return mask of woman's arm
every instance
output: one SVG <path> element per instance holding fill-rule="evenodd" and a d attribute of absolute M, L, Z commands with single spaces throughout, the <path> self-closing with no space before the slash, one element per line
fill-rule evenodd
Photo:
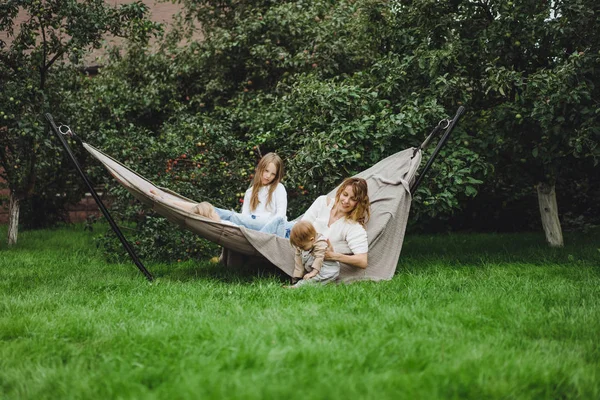
<path fill-rule="evenodd" d="M 350 250 L 353 254 L 345 254 L 335 252 L 333 247 L 329 241 L 325 259 L 331 258 L 330 259 L 364 269 L 368 267 L 368 239 L 366 230 L 359 223 L 347 223 L 344 238 Z"/>
<path fill-rule="evenodd" d="M 348 255 L 334 252 L 331 245 L 328 240 L 328 246 L 327 250 L 325 254 L 325 260 L 331 260 L 336 261 L 350 265 L 356 267 L 363 269 L 367 268 L 368 264 L 368 253 L 354 254 Z"/>

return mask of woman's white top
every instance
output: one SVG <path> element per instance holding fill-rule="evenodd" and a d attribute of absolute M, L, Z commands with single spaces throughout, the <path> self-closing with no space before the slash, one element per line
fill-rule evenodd
<path fill-rule="evenodd" d="M 245 193 L 241 214 L 258 218 L 270 219 L 274 217 L 286 217 L 287 205 L 287 193 L 285 187 L 279 182 L 271 198 L 271 202 L 267 204 L 268 193 L 270 186 L 264 186 L 259 189 L 258 196 L 259 203 L 255 210 L 250 211 L 250 204 L 252 193 L 252 186 Z"/>
<path fill-rule="evenodd" d="M 367 232 L 360 223 L 344 218 L 339 219 L 329 226 L 328 225 L 330 214 L 336 200 L 331 198 L 328 206 L 327 201 L 327 196 L 323 195 L 316 199 L 301 219 L 311 222 L 315 228 L 317 232 L 328 238 L 333 247 L 335 252 L 346 254 L 363 254 L 368 252 L 368 243 Z"/>

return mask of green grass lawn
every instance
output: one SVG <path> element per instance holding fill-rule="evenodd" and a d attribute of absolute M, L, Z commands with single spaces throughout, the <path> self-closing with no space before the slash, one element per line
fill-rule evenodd
<path fill-rule="evenodd" d="M 465 234 L 407 237 L 397 273 L 393 281 L 284 290 L 278 277 L 262 271 L 228 271 L 216 264 L 188 262 L 169 265 L 145 263 L 157 279 L 150 284 L 133 264 L 108 264 L 100 257 L 92 242 L 93 234 L 79 226 L 49 231 L 21 232 L 17 247 L 6 249 L 6 227 L 0 227 L 0 399 L 65 399 L 187 399 L 191 398 L 264 399 L 427 399 L 444 398 L 477 399 L 600 398 L 600 232 L 567 236 L 565 249 L 548 249 L 541 234 Z"/>

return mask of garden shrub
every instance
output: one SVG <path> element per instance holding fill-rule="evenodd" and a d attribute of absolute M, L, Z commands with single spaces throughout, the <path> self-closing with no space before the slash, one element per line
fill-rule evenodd
<path fill-rule="evenodd" d="M 412 56 L 389 54 L 374 27 L 385 22 L 385 8 L 376 2 L 236 2 L 234 9 L 217 2 L 186 2 L 189 20 L 199 20 L 205 40 L 175 47 L 178 31 L 164 42 L 159 52 L 151 53 L 141 46 L 131 46 L 127 52 L 113 54 L 97 78 L 87 81 L 81 97 L 86 103 L 76 119 L 91 142 L 154 182 L 195 200 L 208 200 L 217 206 L 238 209 L 260 155 L 270 151 L 277 151 L 285 161 L 289 206 L 288 215 L 293 218 L 303 212 L 317 196 L 330 190 L 345 178 L 369 167 L 386 156 L 409 147 L 418 145 L 438 122 L 454 111 L 452 101 L 447 101 L 459 79 L 431 77 L 426 81 L 415 79 L 423 66 Z M 113 210 L 123 222 L 135 228 L 130 234 L 142 254 L 165 260 L 183 259 L 199 255 L 191 247 L 212 249 L 190 235 L 167 227 L 96 167 L 89 170 L 114 197 Z M 458 208 L 462 197 L 475 195 L 477 186 L 488 170 L 484 161 L 474 151 L 463 147 L 445 152 L 442 160 L 416 195 L 415 214 L 420 217 L 448 215 Z M 118 244 L 114 239 L 104 239 L 103 244 L 111 253 Z M 457 130 L 454 145 L 464 142 L 465 131 Z"/>

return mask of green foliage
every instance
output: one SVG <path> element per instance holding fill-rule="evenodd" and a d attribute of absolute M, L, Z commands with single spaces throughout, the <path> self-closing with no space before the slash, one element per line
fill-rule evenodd
<path fill-rule="evenodd" d="M 593 93 L 595 89 L 590 72 L 600 67 L 600 56 L 575 53 L 551 70 L 541 69 L 532 73 L 510 70 L 503 67 L 496 69 L 489 67 L 488 90 L 493 89 L 501 95 L 512 92 L 511 99 L 496 107 L 497 117 L 496 124 L 500 124 L 504 130 L 520 131 L 520 135 L 505 135 L 508 149 L 518 154 L 527 161 L 526 167 L 534 180 L 555 182 L 559 174 L 572 172 L 564 168 L 569 157 L 579 159 L 589 159 L 594 167 L 600 160 L 600 149 L 598 145 L 600 135 L 597 129 L 600 112 L 596 106 Z M 582 165 L 587 160 L 581 160 Z"/>
<path fill-rule="evenodd" d="M 132 46 L 125 57 L 111 58 L 98 77 L 87 81 L 82 91 L 74 95 L 82 100 L 82 109 L 74 119 L 82 137 L 152 181 L 197 201 L 209 201 L 220 208 L 237 208 L 253 174 L 258 154 L 232 126 L 226 109 L 215 108 L 211 114 L 189 112 L 188 100 L 179 96 L 179 64 L 170 56 L 163 54 L 150 55 L 142 46 Z M 153 257 L 166 260 L 184 259 L 215 250 L 206 242 L 200 241 L 171 227 L 167 229 L 163 221 L 159 229 L 155 218 L 129 196 L 124 189 L 114 184 L 114 180 L 96 165 L 89 171 L 96 182 L 102 182 L 113 201 L 111 206 L 116 216 L 123 221 L 133 223 L 136 229 L 131 241 L 141 243 L 141 252 L 147 251 Z M 109 254 L 120 245 L 114 236 L 109 235 L 103 244 Z M 169 242 L 171 247 L 161 245 Z M 148 66 L 147 71 L 139 66 Z"/>
<path fill-rule="evenodd" d="M 220 207 L 237 208 L 260 154 L 276 150 L 284 159 L 291 218 L 304 211 L 315 197 L 330 190 L 345 177 L 362 170 L 389 154 L 420 143 L 434 126 L 464 104 L 467 111 L 415 197 L 412 213 L 421 222 L 446 220 L 461 209 L 487 223 L 486 228 L 499 227 L 507 214 L 491 210 L 490 203 L 525 217 L 523 226 L 530 226 L 536 206 L 528 203 L 533 185 L 541 181 L 558 182 L 564 190 L 571 175 L 580 187 L 597 184 L 584 178 L 580 171 L 591 171 L 598 162 L 599 136 L 597 75 L 599 47 L 597 31 L 597 3 L 591 0 L 548 2 L 517 2 L 498 0 L 488 2 L 382 1 L 377 0 L 341 1 L 182 1 L 185 9 L 178 26 L 161 42 L 159 51 L 151 54 L 143 42 L 129 45 L 126 52 L 113 51 L 98 77 L 82 82 L 66 96 L 78 99 L 81 108 L 70 116 L 85 139 L 153 181 L 195 200 L 207 200 Z M 120 218 L 136 228 L 135 240 L 156 247 L 155 242 L 144 241 L 158 230 L 154 215 L 135 202 L 95 165 L 90 171 L 114 198 L 112 207 Z M 178 233 L 170 230 L 159 239 L 176 249 L 157 256 L 162 259 L 183 259 L 191 255 Z M 204 39 L 183 45 L 182 38 L 199 29 Z M 567 212 L 579 212 L 590 208 L 575 206 Z M 590 197 L 578 196 L 579 201 L 586 203 Z M 494 215 L 494 223 L 484 216 Z"/>
<path fill-rule="evenodd" d="M 3 2 L 0 6 L 0 30 L 7 32 L 11 43 L 0 40 L 0 165 L 3 171 L 2 176 L 7 182 L 13 196 L 19 200 L 35 198 L 31 203 L 25 219 L 28 224 L 42 225 L 56 220 L 57 216 L 53 210 L 64 209 L 64 204 L 80 200 L 83 190 L 81 184 L 63 158 L 61 149 L 44 122 L 43 114 L 51 111 L 60 122 L 65 115 L 73 115 L 79 107 L 70 94 L 77 91 L 80 85 L 80 73 L 77 68 L 82 57 L 88 49 L 100 47 L 102 36 L 108 33 L 115 35 L 127 35 L 140 41 L 148 40 L 148 35 L 160 28 L 146 19 L 147 7 L 140 2 L 116 8 L 109 7 L 103 0 L 67 1 L 52 1 L 31 0 Z M 25 21 L 18 27 L 13 26 L 18 12 L 26 16 Z"/>
<path fill-rule="evenodd" d="M 3 119 L 3 124 L 0 128 L 0 172 L 8 187 L 18 200 L 24 200 L 22 218 L 24 226 L 37 227 L 48 225 L 62 218 L 64 205 L 78 201 L 83 194 L 83 185 L 74 172 L 61 147 L 47 128 L 41 115 L 34 110 L 49 109 L 50 104 L 62 105 L 67 110 L 71 105 L 62 97 L 65 89 L 76 84 L 77 72 L 67 67 L 56 68 L 54 75 L 48 78 L 45 84 L 49 87 L 56 88 L 59 92 L 47 92 L 33 88 L 30 77 L 26 73 L 20 74 L 24 68 L 17 67 L 18 74 L 13 74 L 0 63 L 0 69 L 9 76 L 0 95 L 0 115 Z"/>
<path fill-rule="evenodd" d="M 281 153 L 286 160 L 288 195 L 290 199 L 290 214 L 294 216 L 303 212 L 317 195 L 328 192 L 344 178 L 364 170 L 390 154 L 418 144 L 444 111 L 434 98 L 413 98 L 397 101 L 381 96 L 379 90 L 365 85 L 365 74 L 359 73 L 345 79 L 322 79 L 315 75 L 293 75 L 294 82 L 282 82 L 272 94 L 243 95 L 241 99 L 235 99 L 231 102 L 237 106 L 234 111 L 242 129 L 253 132 L 251 139 L 254 143 L 274 149 Z M 486 165 L 476 154 L 464 148 L 457 150 L 471 158 L 472 168 L 454 168 L 453 174 L 457 176 L 456 185 L 450 188 L 444 181 L 445 176 L 432 175 L 436 190 L 445 194 L 436 193 L 436 201 L 427 202 L 421 214 L 436 215 L 442 212 L 450 212 L 458 206 L 457 196 L 476 194 L 475 187 L 480 181 L 474 178 L 486 172 Z M 449 152 L 446 156 L 459 156 L 457 152 Z"/>
<path fill-rule="evenodd" d="M 307 1 L 259 2 L 243 0 L 239 1 L 185 1 L 181 1 L 186 7 L 186 21 L 198 24 L 204 36 L 203 42 L 193 44 L 182 54 L 189 59 L 186 86 L 190 97 L 198 96 L 199 101 L 209 106 L 216 104 L 224 105 L 240 90 L 273 89 L 281 79 L 295 73 L 313 73 L 323 77 L 329 77 L 351 72 L 369 64 L 373 52 L 370 48 L 370 37 L 365 35 L 359 3 L 346 1 L 335 3 L 328 1 Z"/>
<path fill-rule="evenodd" d="M 453 97 L 464 104 L 470 113 L 459 124 L 468 136 L 460 138 L 486 162 L 494 165 L 493 174 L 482 189 L 490 194 L 466 205 L 469 214 L 482 216 L 495 214 L 502 215 L 499 219 L 487 220 L 487 226 L 503 226 L 505 218 L 512 219 L 518 229 L 531 228 L 538 217 L 535 201 L 530 202 L 534 186 L 540 182 L 557 183 L 557 192 L 572 190 L 571 179 L 582 179 L 582 171 L 593 172 L 598 161 L 600 136 L 598 114 L 598 66 L 600 46 L 597 1 L 575 0 L 548 2 L 522 2 L 499 0 L 475 3 L 466 1 L 448 2 L 415 1 L 414 2 L 394 1 L 393 30 L 388 31 L 383 24 L 380 29 L 390 38 L 390 45 L 401 54 L 414 54 L 421 71 L 419 85 L 447 73 L 452 80 L 451 88 L 458 93 Z M 574 212 L 579 207 L 572 202 L 559 203 L 559 209 L 567 213 Z M 598 215 L 589 219 L 590 223 L 598 220 Z"/>
<path fill-rule="evenodd" d="M 138 215 L 139 222 L 135 230 L 124 227 L 122 231 L 138 257 L 142 260 L 167 260 L 171 262 L 180 262 L 192 259 L 197 260 L 201 259 L 205 260 L 210 257 L 218 256 L 220 252 L 219 246 L 179 228 L 161 217 L 150 215 Z M 131 258 L 114 232 L 110 231 L 105 234 L 95 238 L 95 242 L 107 261 L 112 262 L 129 263 Z"/>

